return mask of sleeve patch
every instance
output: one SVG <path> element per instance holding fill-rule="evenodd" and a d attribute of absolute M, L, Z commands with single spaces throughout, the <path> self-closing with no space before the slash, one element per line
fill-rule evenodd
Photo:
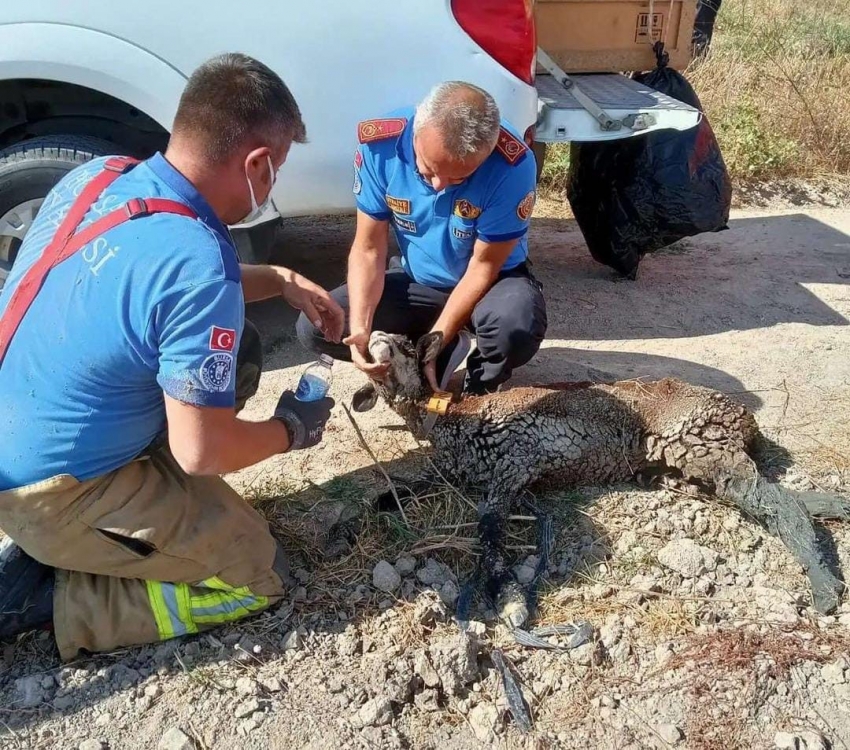
<path fill-rule="evenodd" d="M 527 145 L 518 139 L 509 132 L 505 128 L 501 128 L 498 140 L 496 146 L 496 150 L 504 157 L 507 162 L 513 166 L 519 162 L 528 150 Z"/>
<path fill-rule="evenodd" d="M 361 144 L 383 140 L 398 136 L 403 132 L 407 122 L 407 118 L 390 118 L 388 119 L 376 119 L 363 121 L 358 124 L 358 139 Z"/>
<path fill-rule="evenodd" d="M 233 364 L 233 356 L 228 353 L 217 353 L 209 356 L 205 359 L 200 368 L 200 378 L 201 382 L 206 389 L 211 392 L 222 392 L 228 390 L 230 382 L 230 376 Z"/>
<path fill-rule="evenodd" d="M 412 211 L 411 202 L 409 199 L 403 199 L 387 195 L 385 197 L 387 205 L 394 213 L 405 215 L 410 215 Z"/>
<path fill-rule="evenodd" d="M 216 326 L 211 327 L 209 346 L 210 350 L 232 352 L 236 341 L 236 333 L 235 329 L 229 329 Z"/>
<path fill-rule="evenodd" d="M 466 199 L 460 199 L 454 202 L 454 206 L 453 213 L 460 218 L 471 220 L 477 219 L 481 215 L 482 211 L 481 207 L 476 206 Z"/>
<path fill-rule="evenodd" d="M 517 207 L 517 216 L 523 221 L 527 221 L 531 215 L 535 204 L 536 194 L 532 189 L 522 200 Z"/>

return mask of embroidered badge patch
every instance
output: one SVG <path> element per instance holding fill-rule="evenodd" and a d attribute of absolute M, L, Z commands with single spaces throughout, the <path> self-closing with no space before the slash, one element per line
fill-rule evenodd
<path fill-rule="evenodd" d="M 466 199 L 462 199 L 455 201 L 453 211 L 456 216 L 466 219 L 477 219 L 482 214 L 482 209 L 474 205 Z"/>
<path fill-rule="evenodd" d="M 519 204 L 517 208 L 517 215 L 521 220 L 526 221 L 531 215 L 535 204 L 536 196 L 535 191 L 530 191 Z"/>
<path fill-rule="evenodd" d="M 362 165 L 363 158 L 361 153 L 358 149 L 355 153 L 354 162 L 355 168 L 359 170 Z"/>
<path fill-rule="evenodd" d="M 512 165 L 518 163 L 528 149 L 525 143 L 519 140 L 508 131 L 501 127 L 498 140 L 496 146 L 496 150 Z"/>
<path fill-rule="evenodd" d="M 414 221 L 395 216 L 394 219 L 399 228 L 411 233 L 417 233 L 417 226 Z"/>
<path fill-rule="evenodd" d="M 205 389 L 212 392 L 222 392 L 228 389 L 233 362 L 233 356 L 228 353 L 217 353 L 206 358 L 202 364 L 199 372 L 201 382 Z"/>
<path fill-rule="evenodd" d="M 400 214 L 409 215 L 411 212 L 411 201 L 407 199 L 400 199 L 386 194 L 386 202 L 389 209 L 395 213 Z"/>
<path fill-rule="evenodd" d="M 235 344 L 236 336 L 236 331 L 233 329 L 229 329 L 213 326 L 210 333 L 209 348 L 212 350 L 232 352 Z"/>
<path fill-rule="evenodd" d="M 381 140 L 400 135 L 403 131 L 407 122 L 406 118 L 390 118 L 388 119 L 376 119 L 364 121 L 358 124 L 358 139 L 361 144 Z"/>
<path fill-rule="evenodd" d="M 456 227 L 452 227 L 452 232 L 455 237 L 459 239 L 464 240 L 472 238 L 474 233 L 471 231 L 462 230 Z"/>
<path fill-rule="evenodd" d="M 362 188 L 362 180 L 360 176 L 359 170 L 355 170 L 354 174 L 353 193 L 356 195 L 360 195 Z"/>

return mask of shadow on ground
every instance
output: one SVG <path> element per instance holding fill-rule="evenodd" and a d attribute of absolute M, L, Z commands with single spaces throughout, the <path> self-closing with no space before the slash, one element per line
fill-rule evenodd
<path fill-rule="evenodd" d="M 614 272 L 592 259 L 574 219 L 535 218 L 530 241 L 533 270 L 543 283 L 551 320 L 546 338 L 585 341 L 685 338 L 774 326 L 783 323 L 801 323 L 816 326 L 847 326 L 848 319 L 831 308 L 805 287 L 810 284 L 848 284 L 850 280 L 850 237 L 811 216 L 795 214 L 757 218 L 749 217 L 731 220 L 729 230 L 683 241 L 645 258 L 635 282 L 619 280 Z M 288 265 L 329 289 L 344 281 L 347 255 L 355 225 L 351 216 L 288 220 L 280 232 L 271 262 Z M 295 312 L 279 300 L 250 305 L 248 315 L 259 327 L 268 351 L 287 350 L 282 361 L 294 366 L 313 359 L 294 339 Z M 588 367 L 617 372 L 630 369 L 619 355 L 598 354 L 601 361 L 588 363 Z M 664 361 L 648 362 L 646 370 L 656 376 L 663 374 Z M 688 372 L 688 363 L 681 364 L 680 372 Z M 577 360 L 564 358 L 566 368 Z"/>

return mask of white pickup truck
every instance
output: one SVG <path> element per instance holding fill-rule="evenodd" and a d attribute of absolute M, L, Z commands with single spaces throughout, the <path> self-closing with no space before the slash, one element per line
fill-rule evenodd
<path fill-rule="evenodd" d="M 305 3 L 259 0 L 237 3 L 226 0 L 148 0 L 143 5 L 102 0 L 7 0 L 0 5 L 0 287 L 45 195 L 67 170 L 96 155 L 122 153 L 143 157 L 163 149 L 185 80 L 202 61 L 223 51 L 240 51 L 260 59 L 279 73 L 298 99 L 311 143 L 293 149 L 273 195 L 274 210 L 239 235 L 240 247 L 253 259 L 262 259 L 269 218 L 352 211 L 351 168 L 357 122 L 420 99 L 437 81 L 456 79 L 468 80 L 492 92 L 506 118 L 534 145 L 540 167 L 546 143 L 624 138 L 661 128 L 687 129 L 698 123 L 698 111 L 660 95 L 615 72 L 644 61 L 651 68 L 649 46 L 660 38 L 681 58 L 690 44 L 694 0 L 379 0 L 315 0 Z M 561 66 L 573 74 L 564 87 Z"/>

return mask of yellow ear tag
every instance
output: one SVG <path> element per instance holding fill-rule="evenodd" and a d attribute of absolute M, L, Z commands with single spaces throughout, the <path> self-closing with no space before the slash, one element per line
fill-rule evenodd
<path fill-rule="evenodd" d="M 447 392 L 438 392 L 433 394 L 429 400 L 427 407 L 428 412 L 441 416 L 445 415 L 452 400 L 452 394 Z"/>

